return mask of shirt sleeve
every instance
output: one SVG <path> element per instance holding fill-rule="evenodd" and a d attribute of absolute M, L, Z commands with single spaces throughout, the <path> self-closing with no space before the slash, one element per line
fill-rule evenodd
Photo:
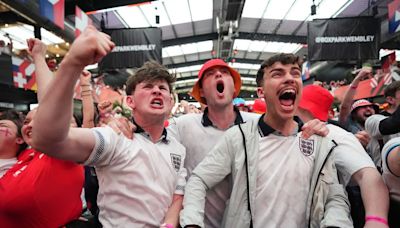
<path fill-rule="evenodd" d="M 400 137 L 396 137 L 388 141 L 384 146 L 382 150 L 381 157 L 382 155 L 382 167 L 384 172 L 389 172 L 394 175 L 396 176 L 398 176 L 391 172 L 389 165 L 388 167 L 388 164 L 387 159 L 390 152 L 397 147 L 399 147 L 400 145 Z"/>
<path fill-rule="evenodd" d="M 85 162 L 84 165 L 90 166 L 94 166 L 98 167 L 111 165 L 117 156 L 120 150 L 118 150 L 117 145 L 121 145 L 124 136 L 117 135 L 110 127 L 100 127 L 98 128 L 92 128 L 93 133 L 95 137 L 95 145 L 92 152 L 88 158 Z"/>
<path fill-rule="evenodd" d="M 349 183 L 351 178 L 354 173 L 362 169 L 362 168 L 371 167 L 376 168 L 373 162 L 357 139 L 353 134 L 342 129 L 336 126 L 328 125 L 330 131 L 328 137 L 332 138 L 337 144 L 334 150 L 334 156 L 335 164 L 338 170 L 340 182 L 345 185 Z"/>
<path fill-rule="evenodd" d="M 380 131 L 380 122 L 388 117 L 381 115 L 376 114 L 378 115 L 373 115 L 367 118 L 366 122 L 365 123 L 365 129 L 371 137 L 378 139 L 382 139 L 382 135 Z"/>

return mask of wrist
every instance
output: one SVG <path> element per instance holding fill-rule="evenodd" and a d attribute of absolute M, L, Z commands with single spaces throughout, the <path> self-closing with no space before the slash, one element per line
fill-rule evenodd
<path fill-rule="evenodd" d="M 358 84 L 356 85 L 351 84 L 350 87 L 352 89 L 357 89 L 358 88 Z"/>
<path fill-rule="evenodd" d="M 77 60 L 72 58 L 71 58 L 69 54 L 67 54 L 61 62 L 60 65 L 65 65 L 69 67 L 71 67 L 80 71 L 81 72 L 82 72 L 86 65 L 84 65 Z"/>
<path fill-rule="evenodd" d="M 164 223 L 160 225 L 160 228 L 174 228 L 174 225 L 172 224 L 166 223 Z"/>
<path fill-rule="evenodd" d="M 366 224 L 368 222 L 374 222 L 383 224 L 387 226 L 389 226 L 387 219 L 383 217 L 372 215 L 366 215 L 365 220 Z"/>

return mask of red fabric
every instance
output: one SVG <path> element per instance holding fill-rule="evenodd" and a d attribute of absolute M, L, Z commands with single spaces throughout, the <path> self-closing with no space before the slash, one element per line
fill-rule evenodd
<path fill-rule="evenodd" d="M 18 161 L 0 180 L 0 223 L 2 228 L 15 227 L 59 227 L 80 216 L 82 209 L 82 204 L 80 196 L 84 182 L 84 171 L 82 166 L 73 163 L 52 158 L 32 149 L 27 149 L 20 154 Z"/>
<path fill-rule="evenodd" d="M 325 122 L 328 118 L 328 114 L 332 104 L 334 100 L 334 98 L 328 90 L 320 86 L 314 85 L 310 85 L 303 87 L 302 96 L 302 97 L 299 103 L 299 107 L 306 110 L 310 111 L 312 113 L 313 117 Z"/>

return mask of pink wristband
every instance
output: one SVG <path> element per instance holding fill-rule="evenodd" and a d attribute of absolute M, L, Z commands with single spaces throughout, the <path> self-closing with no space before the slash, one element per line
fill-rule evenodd
<path fill-rule="evenodd" d="M 175 227 L 171 224 L 164 223 L 163 225 L 162 223 L 160 227 L 170 228 L 174 228 Z"/>
<path fill-rule="evenodd" d="M 388 221 L 385 219 L 381 217 L 368 215 L 368 216 L 365 217 L 365 221 L 367 222 L 368 221 L 373 221 L 385 224 L 385 225 L 389 226 Z"/>

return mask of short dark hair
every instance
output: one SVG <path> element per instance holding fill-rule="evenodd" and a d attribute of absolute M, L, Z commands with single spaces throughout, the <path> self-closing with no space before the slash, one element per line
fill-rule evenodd
<path fill-rule="evenodd" d="M 163 80 L 167 82 L 169 87 L 170 92 L 172 93 L 172 83 L 176 82 L 176 77 L 168 72 L 168 69 L 164 66 L 154 61 L 148 61 L 143 64 L 143 66 L 136 70 L 136 72 L 128 78 L 126 85 L 126 91 L 127 95 L 131 95 L 135 90 L 136 86 L 140 83 L 144 81 L 148 81 L 152 82 L 154 81 Z"/>
<path fill-rule="evenodd" d="M 384 97 L 389 97 L 387 96 L 395 97 L 396 92 L 399 90 L 400 90 L 400 81 L 395 81 L 393 82 L 387 86 L 384 90 Z"/>
<path fill-rule="evenodd" d="M 280 53 L 275 55 L 274 55 L 269 58 L 265 60 L 264 60 L 259 69 L 256 76 L 256 82 L 258 87 L 261 87 L 263 84 L 264 69 L 269 67 L 273 65 L 274 63 L 279 62 L 285 65 L 288 64 L 298 64 L 301 70 L 302 64 L 302 60 L 299 56 L 292 54 L 284 53 Z"/>
<path fill-rule="evenodd" d="M 17 129 L 17 136 L 22 138 L 22 134 L 21 132 L 25 117 L 23 114 L 13 109 L 12 109 L 4 111 L 0 115 L 0 120 L 7 120 L 11 121 L 16 125 Z M 27 144 L 24 142 L 25 143 L 21 144 L 18 152 L 19 153 L 25 149 L 27 148 Z"/>

